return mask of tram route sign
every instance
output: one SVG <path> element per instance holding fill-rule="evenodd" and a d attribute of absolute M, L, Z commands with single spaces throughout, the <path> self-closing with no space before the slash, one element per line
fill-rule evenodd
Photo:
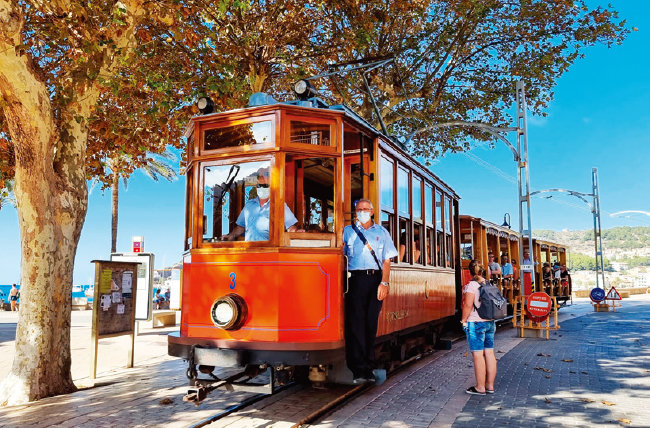
<path fill-rule="evenodd" d="M 604 289 L 603 289 L 596 287 L 591 290 L 590 295 L 590 299 L 595 303 L 599 303 L 603 301 L 605 299 L 606 295 Z"/>
<path fill-rule="evenodd" d="M 612 287 L 607 294 L 605 298 L 607 300 L 622 300 L 622 298 L 620 294 L 615 288 L 616 287 Z"/>
<path fill-rule="evenodd" d="M 535 292 L 530 295 L 527 300 L 527 311 L 529 316 L 532 320 L 536 322 L 540 322 L 544 320 L 550 313 L 552 305 L 552 300 L 550 296 L 544 292 Z"/>

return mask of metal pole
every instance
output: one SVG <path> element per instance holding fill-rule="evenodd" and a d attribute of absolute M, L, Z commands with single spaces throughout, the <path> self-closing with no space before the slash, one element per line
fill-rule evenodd
<path fill-rule="evenodd" d="M 525 86 L 523 81 L 517 81 L 516 86 L 518 147 L 519 159 L 518 165 L 519 169 L 519 200 L 520 222 L 520 233 L 523 241 L 523 213 L 522 204 L 525 202 L 527 206 L 527 214 L 529 249 L 531 263 L 533 267 L 533 271 L 531 277 L 532 290 L 536 292 L 535 277 L 535 264 L 533 247 L 532 242 L 532 228 L 530 198 L 530 183 L 528 153 L 527 118 L 526 113 L 526 107 Z M 522 171 L 525 179 L 525 195 L 522 194 L 521 182 L 522 180 Z M 520 260 L 523 260 L 523 245 L 520 245 Z M 521 149 L 522 138 L 523 140 L 523 160 L 522 162 Z M 523 273 L 520 273 L 522 287 L 524 285 L 523 278 Z"/>
<path fill-rule="evenodd" d="M 606 286 L 604 272 L 604 262 L 602 242 L 601 221 L 599 195 L 598 172 L 598 168 L 592 168 L 592 177 L 594 201 L 594 216 L 596 253 L 596 264 L 597 262 L 596 271 L 598 276 L 598 264 L 600 267 L 600 271 L 603 287 L 604 290 Z M 598 285 L 598 277 L 597 279 L 597 287 Z"/>

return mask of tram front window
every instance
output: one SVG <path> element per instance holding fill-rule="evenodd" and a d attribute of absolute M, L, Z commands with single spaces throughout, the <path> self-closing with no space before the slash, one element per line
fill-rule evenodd
<path fill-rule="evenodd" d="M 269 174 L 270 170 L 270 161 L 259 161 L 257 162 L 244 162 L 226 165 L 211 165 L 203 167 L 203 242 L 209 242 L 230 241 L 235 240 L 258 241 L 268 241 L 271 223 L 270 212 L 271 191 Z M 286 229 L 296 228 L 296 219 L 286 205 L 284 219 Z"/>

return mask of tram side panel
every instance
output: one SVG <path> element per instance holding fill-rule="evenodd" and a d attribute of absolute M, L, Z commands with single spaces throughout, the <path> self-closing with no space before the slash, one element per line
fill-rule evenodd
<path fill-rule="evenodd" d="M 455 270 L 402 269 L 395 267 L 391 269 L 391 283 L 390 292 L 383 305 L 378 324 L 378 336 L 389 334 L 433 321 L 442 320 L 455 314 L 456 294 L 456 285 Z"/>
<path fill-rule="evenodd" d="M 343 342 L 342 283 L 342 257 L 337 254 L 298 254 L 290 253 L 249 252 L 238 254 L 193 254 L 190 263 L 185 263 L 186 275 L 183 292 L 183 312 L 181 330 L 181 337 L 210 339 L 219 341 L 219 346 L 236 348 L 238 343 L 249 342 L 274 342 L 281 348 L 284 343 L 287 350 L 300 343 L 329 342 L 334 347 L 342 347 Z M 224 330 L 214 325 L 210 315 L 213 302 L 218 298 L 231 293 L 239 295 L 246 303 L 248 315 L 241 328 L 234 330 Z"/>

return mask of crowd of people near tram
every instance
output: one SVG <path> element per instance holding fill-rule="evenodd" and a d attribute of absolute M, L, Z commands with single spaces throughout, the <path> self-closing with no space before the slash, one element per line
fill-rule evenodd
<path fill-rule="evenodd" d="M 502 254 L 500 263 L 496 262 L 494 253 L 488 252 L 488 268 L 486 272 L 488 280 L 495 285 L 499 285 L 500 282 L 504 291 L 504 296 L 508 298 L 519 295 L 520 289 L 520 273 L 516 259 L 509 260 L 508 254 Z M 542 284 L 545 292 L 550 295 L 557 296 L 564 296 L 569 294 L 571 277 L 565 264 L 561 264 L 557 261 L 552 264 L 549 262 L 544 262 L 542 266 Z M 525 266 L 532 266 L 529 251 L 524 251 L 524 257 L 523 261 Z M 532 272 L 525 267 L 524 272 Z M 538 265 L 537 261 L 534 265 Z"/>

